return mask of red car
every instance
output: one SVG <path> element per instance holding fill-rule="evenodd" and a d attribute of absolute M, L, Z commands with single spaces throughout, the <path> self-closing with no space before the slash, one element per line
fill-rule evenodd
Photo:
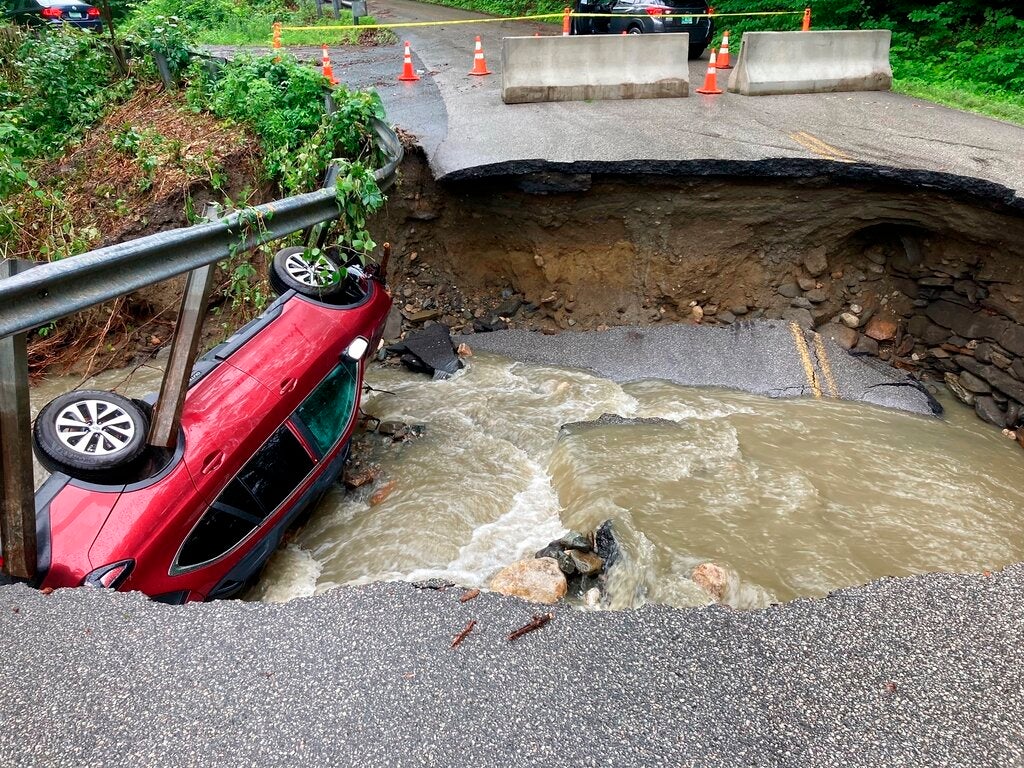
<path fill-rule="evenodd" d="M 40 587 L 98 586 L 143 592 L 156 600 L 173 604 L 232 596 L 255 580 L 287 530 L 333 483 L 343 468 L 356 422 L 366 357 L 377 348 L 392 301 L 380 277 L 353 266 L 344 271 L 323 255 L 312 265 L 299 248 L 289 248 L 275 256 L 270 280 L 281 295 L 264 313 L 195 363 L 181 418 L 180 438 L 174 451 L 159 451 L 145 445 L 149 405 L 108 392 L 74 391 L 56 398 L 40 411 L 33 428 L 34 447 L 41 462 L 54 473 L 36 493 Z"/>

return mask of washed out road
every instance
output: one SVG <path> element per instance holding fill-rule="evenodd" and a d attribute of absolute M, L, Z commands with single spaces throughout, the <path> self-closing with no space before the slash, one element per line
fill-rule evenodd
<path fill-rule="evenodd" d="M 921 184 L 970 192 L 992 202 L 1024 207 L 1024 128 L 889 92 L 814 94 L 769 97 L 703 96 L 693 92 L 703 83 L 707 60 L 691 62 L 689 98 L 504 105 L 500 99 L 501 37 L 560 34 L 560 26 L 533 21 L 397 28 L 400 41 L 410 40 L 420 82 L 399 83 L 403 45 L 330 49 L 337 77 L 353 86 L 378 88 L 387 109 L 389 121 L 418 137 L 437 178 L 453 180 L 502 173 L 524 173 L 536 170 L 597 171 L 788 176 L 826 173 L 841 178 Z M 408 0 L 371 0 L 370 11 L 381 23 L 434 22 L 487 17 L 467 11 Z M 481 35 L 491 76 L 471 77 L 474 36 Z M 294 49 L 300 59 L 319 61 L 320 48 Z M 779 17 L 779 29 L 797 29 L 792 17 Z M 214 52 L 232 56 L 237 49 L 214 47 Z M 729 72 L 721 71 L 719 84 L 724 89 Z"/>

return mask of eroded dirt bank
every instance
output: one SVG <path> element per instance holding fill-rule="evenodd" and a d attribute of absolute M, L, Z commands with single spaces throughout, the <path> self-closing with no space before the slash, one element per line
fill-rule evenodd
<path fill-rule="evenodd" d="M 762 317 L 787 319 L 831 337 L 859 353 L 875 355 L 905 369 L 941 379 L 991 423 L 1012 428 L 1020 423 L 1024 384 L 1024 217 L 998 204 L 885 182 L 838 185 L 826 177 L 797 179 L 632 177 L 609 175 L 507 177 L 443 186 L 434 181 L 421 155 L 411 152 L 377 231 L 396 246 L 391 279 L 408 327 L 438 320 L 466 333 L 512 326 L 549 331 L 665 321 L 725 324 Z"/>

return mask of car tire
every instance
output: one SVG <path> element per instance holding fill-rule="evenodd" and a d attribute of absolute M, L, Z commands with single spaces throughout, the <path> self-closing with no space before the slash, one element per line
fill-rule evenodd
<path fill-rule="evenodd" d="M 640 26 L 634 25 L 627 30 L 628 34 L 642 34 L 643 30 Z"/>
<path fill-rule="evenodd" d="M 112 392 L 89 390 L 76 390 L 59 396 L 46 405 L 39 413 L 33 426 L 33 444 L 39 462 L 50 471 L 63 473 L 80 479 L 101 480 L 116 470 L 123 470 L 133 465 L 145 451 L 149 420 L 144 410 L 133 400 Z"/>
<path fill-rule="evenodd" d="M 695 60 L 701 58 L 706 50 L 707 46 L 706 43 L 698 46 L 690 46 L 688 52 L 688 60 Z"/>
<path fill-rule="evenodd" d="M 324 252 L 317 257 L 316 267 L 311 265 L 302 257 L 307 248 L 299 246 L 281 249 L 273 258 L 269 276 L 272 287 L 279 296 L 289 290 L 293 290 L 305 296 L 318 299 L 327 299 L 344 291 L 344 281 L 341 276 L 341 268 L 333 258 Z"/>

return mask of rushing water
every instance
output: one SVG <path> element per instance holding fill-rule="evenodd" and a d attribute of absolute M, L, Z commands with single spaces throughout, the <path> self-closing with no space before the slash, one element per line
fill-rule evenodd
<path fill-rule="evenodd" d="M 689 607 L 709 600 L 688 578 L 694 565 L 712 560 L 733 574 L 726 601 L 740 608 L 810 596 L 888 575 L 990 569 L 1024 559 L 1020 520 L 1024 497 L 1017 479 L 1024 464 L 1024 452 L 953 401 L 943 421 L 837 401 L 775 400 L 734 392 L 686 388 L 663 382 L 640 382 L 624 386 L 577 371 L 517 363 L 478 353 L 467 370 L 444 382 L 392 368 L 370 370 L 367 382 L 380 391 L 364 397 L 364 410 L 375 417 L 428 425 L 423 436 L 403 444 L 369 436 L 383 475 L 376 485 L 351 492 L 333 488 L 304 528 L 273 559 L 252 598 L 275 601 L 318 592 L 338 585 L 384 579 L 445 578 L 462 584 L 484 586 L 500 567 L 534 552 L 569 528 L 587 531 L 612 518 L 625 555 L 611 573 L 608 596 L 614 608 L 651 601 Z M 156 367 L 105 373 L 85 386 L 114 387 L 135 395 L 158 388 L 160 372 Z M 664 422 L 560 429 L 563 424 L 594 419 L 604 413 L 668 420 Z M 33 408 L 80 382 L 55 379 L 33 391 Z M 394 493 L 373 507 L 368 500 L 373 490 L 390 479 L 396 482 Z"/>

